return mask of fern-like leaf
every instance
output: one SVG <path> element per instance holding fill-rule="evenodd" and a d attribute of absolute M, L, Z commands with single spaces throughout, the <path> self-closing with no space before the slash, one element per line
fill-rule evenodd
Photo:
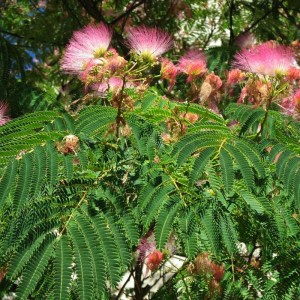
<path fill-rule="evenodd" d="M 202 218 L 202 225 L 204 230 L 203 233 L 204 233 L 210 248 L 212 252 L 216 255 L 217 255 L 219 247 L 219 235 L 217 231 L 217 227 L 214 219 L 212 210 L 208 209 L 205 214 Z"/>
<path fill-rule="evenodd" d="M 157 219 L 156 224 L 154 231 L 155 238 L 158 248 L 161 249 L 164 247 L 167 241 L 171 231 L 173 222 L 174 222 L 174 218 L 180 206 L 180 199 L 176 199 L 177 204 L 176 202 L 175 205 L 172 201 L 172 205 L 170 208 L 167 204 L 160 212 Z"/>
<path fill-rule="evenodd" d="M 92 285 L 95 287 L 97 298 L 104 292 L 105 288 L 105 278 L 106 280 L 104 269 L 105 271 L 105 266 L 103 254 L 100 250 L 101 248 L 97 235 L 95 230 L 91 224 L 89 218 L 87 214 L 77 214 L 74 219 L 81 233 L 85 240 L 85 244 L 87 245 L 91 259 L 90 262 L 92 266 L 93 272 L 93 280 L 94 284 Z"/>
<path fill-rule="evenodd" d="M 248 205 L 259 214 L 263 213 L 265 211 L 264 206 L 260 200 L 254 195 L 250 192 L 245 189 L 243 189 L 240 187 L 235 189 L 235 190 Z"/>
<path fill-rule="evenodd" d="M 221 149 L 220 154 L 220 161 L 222 173 L 222 176 L 226 192 L 230 192 L 232 190 L 234 178 L 234 174 L 233 165 L 231 157 L 225 149 Z"/>
<path fill-rule="evenodd" d="M 120 271 L 119 258 L 118 253 L 116 249 L 116 244 L 107 224 L 107 219 L 100 215 L 96 217 L 91 218 L 92 224 L 97 234 L 99 240 L 101 244 L 101 248 L 104 256 L 104 260 L 106 263 L 106 271 L 113 287 L 119 280 L 120 278 Z"/>
<path fill-rule="evenodd" d="M 41 234 L 32 244 L 29 248 L 26 248 L 22 250 L 24 251 L 20 251 L 13 256 L 10 263 L 10 269 L 9 267 L 8 277 L 12 279 L 16 279 L 24 268 L 27 265 L 31 258 L 37 251 L 38 249 L 40 252 L 40 247 L 42 246 L 46 236 L 46 234 Z"/>
<path fill-rule="evenodd" d="M 46 245 L 44 249 L 36 255 L 32 256 L 26 268 L 22 274 L 22 279 L 17 289 L 17 297 L 21 299 L 26 299 L 35 288 L 42 276 L 45 270 L 52 255 L 53 251 L 53 244 L 51 243 Z"/>
<path fill-rule="evenodd" d="M 5 201 L 15 180 L 17 173 L 18 162 L 16 160 L 12 160 L 7 166 L 5 170 L 5 172 L 1 179 L 0 186 L 0 209 L 5 202 Z"/>
<path fill-rule="evenodd" d="M 93 273 L 91 261 L 92 260 L 90 252 L 86 243 L 84 237 L 78 228 L 76 223 L 73 220 L 68 227 L 68 233 L 71 237 L 74 250 L 75 261 L 76 267 L 76 273 L 78 277 L 78 287 L 80 299 L 84 300 L 93 298 Z"/>
<path fill-rule="evenodd" d="M 188 259 L 193 259 L 197 253 L 198 247 L 197 241 L 198 239 L 197 231 L 198 227 L 198 223 L 195 219 L 196 217 L 193 209 L 190 209 L 190 210 L 182 215 L 179 222 L 181 237 L 182 235 L 182 239 L 184 246 L 184 251 Z"/>
<path fill-rule="evenodd" d="M 207 164 L 208 164 L 209 160 L 216 150 L 214 147 L 209 147 L 200 152 L 199 156 L 196 159 L 194 163 L 192 171 L 190 176 L 191 182 L 193 182 L 198 179 L 201 175 Z"/>
<path fill-rule="evenodd" d="M 69 299 L 69 293 L 70 291 L 69 286 L 71 282 L 72 268 L 71 270 L 72 258 L 72 254 L 71 247 L 68 240 L 67 236 L 63 235 L 58 241 L 56 247 L 54 264 L 55 276 L 54 287 L 55 299 L 62 300 Z"/>
<path fill-rule="evenodd" d="M 224 147 L 225 150 L 232 155 L 238 164 L 244 180 L 248 188 L 250 189 L 254 187 L 254 173 L 252 169 L 248 159 L 247 156 L 236 147 L 235 146 L 230 144 L 226 144 Z"/>
<path fill-rule="evenodd" d="M 82 133 L 87 134 L 91 136 L 96 136 L 101 133 L 103 133 L 110 123 L 114 122 L 117 115 L 117 111 L 114 107 L 96 106 L 90 106 L 85 108 L 80 111 L 78 120 L 76 121 L 75 130 L 76 134 Z"/>

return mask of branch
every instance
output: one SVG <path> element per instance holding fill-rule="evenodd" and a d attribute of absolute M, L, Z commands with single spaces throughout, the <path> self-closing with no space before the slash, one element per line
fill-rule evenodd
<path fill-rule="evenodd" d="M 1 29 L 0 28 L 0 33 L 1 33 L 12 36 L 13 37 L 24 40 L 31 41 L 39 43 L 42 43 L 48 45 L 62 47 L 66 46 L 64 44 L 50 43 L 48 41 L 44 40 L 38 40 L 32 37 L 28 37 L 22 36 L 16 33 L 11 32 Z M 28 47 L 30 47 L 29 45 Z"/>
<path fill-rule="evenodd" d="M 125 287 L 129 281 L 130 279 L 133 275 L 133 270 L 132 266 L 130 272 L 129 276 L 119 291 L 118 295 L 116 296 L 115 300 L 118 300 L 123 293 Z"/>
<path fill-rule="evenodd" d="M 248 263 L 251 263 L 252 258 L 254 253 L 256 249 L 260 248 L 260 246 L 256 246 L 256 245 L 258 234 L 256 234 L 253 240 L 253 246 L 252 250 L 249 254 L 248 259 Z"/>
<path fill-rule="evenodd" d="M 206 48 L 210 41 L 213 36 L 215 28 L 215 24 L 213 23 L 210 29 L 210 32 L 206 39 L 206 40 L 203 45 L 202 48 L 205 49 L 206 49 Z"/>
<path fill-rule="evenodd" d="M 79 3 L 83 6 L 87 13 L 95 19 L 95 20 L 100 21 L 106 24 L 108 24 L 107 23 L 103 16 L 101 11 L 97 8 L 97 3 L 91 0 L 78 0 Z"/>
<path fill-rule="evenodd" d="M 62 229 L 59 234 L 60 237 L 64 232 L 72 219 L 74 216 L 74 214 L 76 211 L 85 200 L 87 193 L 86 191 L 85 191 L 82 197 L 75 208 L 74 209 L 70 215 L 67 221 Z"/>
<path fill-rule="evenodd" d="M 110 24 L 115 24 L 122 19 L 127 16 L 136 8 L 145 2 L 147 0 L 142 0 L 137 3 L 132 5 L 122 14 L 116 18 L 112 21 L 111 20 Z"/>
<path fill-rule="evenodd" d="M 231 46 L 234 40 L 233 22 L 233 18 L 234 6 L 234 0 L 232 0 L 230 1 L 229 14 L 229 24 L 230 36 L 229 43 Z"/>
<path fill-rule="evenodd" d="M 66 7 L 66 8 L 71 14 L 76 21 L 81 28 L 82 26 L 81 22 L 77 16 L 71 8 L 68 3 L 68 1 L 63 1 L 62 5 Z"/>
<path fill-rule="evenodd" d="M 251 31 L 255 26 L 256 28 L 256 25 L 266 18 L 270 14 L 274 11 L 274 7 L 271 8 L 273 9 L 268 10 L 264 15 L 252 23 L 252 25 L 250 25 L 246 30 L 245 29 L 243 33 L 245 33 Z M 282 4 L 284 0 L 280 1 L 279 5 L 281 5 Z"/>

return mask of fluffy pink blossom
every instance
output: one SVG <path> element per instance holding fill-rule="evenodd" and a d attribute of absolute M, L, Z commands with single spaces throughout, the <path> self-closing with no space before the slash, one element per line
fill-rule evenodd
<path fill-rule="evenodd" d="M 80 74 L 86 69 L 87 65 L 91 65 L 93 61 L 98 59 L 104 55 L 109 46 L 112 37 L 112 33 L 109 29 L 104 23 L 101 23 L 97 25 L 88 25 L 84 28 L 74 33 L 66 49 L 64 57 L 63 57 L 61 66 L 64 71 L 68 73 Z"/>
<path fill-rule="evenodd" d="M 283 98 L 280 104 L 280 106 L 284 114 L 292 116 L 295 112 L 295 106 L 293 101 L 291 100 L 293 100 L 291 96 Z"/>
<path fill-rule="evenodd" d="M 235 44 L 240 48 L 242 49 L 247 48 L 251 48 L 255 45 L 256 41 L 254 34 L 249 32 L 247 32 L 238 35 L 235 40 Z"/>
<path fill-rule="evenodd" d="M 173 64 L 173 62 L 168 59 L 164 58 L 163 58 L 161 62 L 161 72 L 162 78 L 168 80 L 170 84 L 169 87 L 169 92 L 173 88 L 175 84 L 176 78 L 178 71 L 177 67 Z"/>
<path fill-rule="evenodd" d="M 0 126 L 1 126 L 10 121 L 10 118 L 7 116 L 8 112 L 8 105 L 6 103 L 2 102 L 0 102 Z"/>
<path fill-rule="evenodd" d="M 157 28 L 152 28 L 144 26 L 133 28 L 129 30 L 128 40 L 127 44 L 134 52 L 143 57 L 152 60 L 169 50 L 172 46 L 172 39 L 170 35 L 164 32 Z"/>
<path fill-rule="evenodd" d="M 262 75 L 276 76 L 277 75 L 286 75 L 290 68 L 296 66 L 296 62 L 293 51 L 289 48 L 283 45 L 279 45 L 272 41 L 270 41 L 256 46 L 251 49 L 244 49 L 235 55 L 232 65 L 233 67 L 250 72 L 256 73 Z"/>
<path fill-rule="evenodd" d="M 143 237 L 141 238 L 140 243 L 138 247 L 139 252 L 139 256 L 138 260 L 143 262 L 145 260 L 149 253 L 154 252 L 152 251 L 156 250 L 156 244 L 153 232 L 151 231 Z"/>
<path fill-rule="evenodd" d="M 179 59 L 177 67 L 179 71 L 188 75 L 187 82 L 191 81 L 197 77 L 201 76 L 207 71 L 206 62 L 206 57 L 204 53 L 200 51 L 196 50 L 190 50 L 184 55 Z"/>

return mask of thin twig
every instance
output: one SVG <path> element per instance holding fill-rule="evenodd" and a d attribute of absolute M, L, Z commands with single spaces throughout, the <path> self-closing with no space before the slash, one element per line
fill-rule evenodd
<path fill-rule="evenodd" d="M 245 33 L 246 33 L 250 31 L 263 20 L 270 14 L 274 11 L 274 10 L 273 6 L 272 9 L 268 10 L 264 15 L 252 23 L 252 25 L 251 25 L 246 29 L 242 32 Z M 281 5 L 283 1 L 284 0 L 280 1 L 279 5 Z"/>
<path fill-rule="evenodd" d="M 82 197 L 75 208 L 73 210 L 66 223 L 65 224 L 65 225 L 59 234 L 60 237 L 63 234 L 71 220 L 74 216 L 74 214 L 76 211 L 80 206 L 83 202 L 84 201 L 87 194 L 87 192 L 85 191 Z"/>
<path fill-rule="evenodd" d="M 132 266 L 130 272 L 129 276 L 119 291 L 118 295 L 116 296 L 115 300 L 118 300 L 119 298 L 123 293 L 123 291 L 125 287 L 129 281 L 130 279 L 133 275 L 133 271 Z"/>
<path fill-rule="evenodd" d="M 112 21 L 111 20 L 110 24 L 115 24 L 125 17 L 126 17 L 136 8 L 145 2 L 145 0 L 142 0 L 137 3 L 132 5 L 122 14 L 116 18 Z"/>

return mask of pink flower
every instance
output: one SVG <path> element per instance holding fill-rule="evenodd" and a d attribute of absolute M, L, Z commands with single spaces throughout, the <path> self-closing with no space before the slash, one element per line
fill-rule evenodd
<path fill-rule="evenodd" d="M 296 80 L 300 80 L 300 68 L 292 67 L 288 69 L 286 77 L 288 81 L 292 81 L 291 82 Z"/>
<path fill-rule="evenodd" d="M 300 110 L 300 89 L 298 89 L 295 93 L 293 97 L 293 102 L 296 108 L 296 109 Z"/>
<path fill-rule="evenodd" d="M 151 231 L 147 234 L 142 238 L 141 237 L 140 243 L 138 247 L 139 252 L 139 256 L 138 260 L 141 261 L 145 261 L 145 260 L 149 253 L 154 252 L 152 251 L 156 250 L 156 244 L 154 236 L 152 231 Z"/>
<path fill-rule="evenodd" d="M 110 90 L 115 91 L 116 91 L 120 90 L 123 86 L 123 80 L 121 78 L 117 77 L 111 77 L 109 80 L 108 84 L 110 89 Z"/>
<path fill-rule="evenodd" d="M 271 82 L 267 82 L 259 80 L 255 80 L 257 81 L 248 81 L 241 91 L 240 98 L 239 97 L 238 103 L 242 103 L 249 102 L 256 105 L 260 105 L 264 103 L 269 99 L 272 88 L 271 89 L 272 85 Z"/>
<path fill-rule="evenodd" d="M 177 67 L 173 64 L 173 62 L 168 59 L 164 58 L 162 59 L 161 68 L 161 72 L 162 78 L 168 80 L 170 83 L 169 88 L 169 92 L 173 88 L 175 84 L 176 78 L 178 71 Z"/>
<path fill-rule="evenodd" d="M 284 113 L 288 115 L 295 116 L 299 114 L 300 112 L 300 89 L 298 89 L 294 94 L 289 96 L 285 98 L 281 101 L 280 105 L 283 110 Z"/>
<path fill-rule="evenodd" d="M 109 87 L 108 83 L 104 82 L 100 82 L 102 83 L 97 83 L 92 85 L 91 88 L 93 90 L 101 97 L 104 97 L 105 96 L 107 91 L 108 91 Z"/>
<path fill-rule="evenodd" d="M 240 48 L 242 49 L 247 48 L 252 48 L 255 44 L 256 42 L 254 34 L 249 32 L 247 32 L 238 35 L 235 40 L 235 44 Z"/>
<path fill-rule="evenodd" d="M 91 59 L 86 65 L 85 69 L 80 75 L 80 79 L 85 82 L 92 81 L 101 81 L 110 77 L 116 73 L 124 68 L 127 62 L 124 58 L 119 55 L 115 49 L 110 49 L 104 53 L 103 57 L 95 59 Z"/>
<path fill-rule="evenodd" d="M 66 49 L 64 57 L 63 57 L 61 66 L 64 71 L 68 73 L 81 74 L 85 70 L 87 65 L 96 60 L 102 57 L 108 48 L 111 40 L 112 34 L 108 27 L 103 23 L 96 25 L 88 25 L 84 28 L 74 33 Z"/>
<path fill-rule="evenodd" d="M 7 116 L 8 110 L 8 105 L 6 103 L 2 102 L 0 102 L 0 126 L 1 126 L 10 121 L 10 117 Z"/>
<path fill-rule="evenodd" d="M 156 270 L 163 259 L 163 253 L 156 249 L 156 244 L 154 236 L 152 231 L 151 231 L 142 238 L 138 247 L 139 252 L 139 256 L 138 260 L 142 262 L 144 262 L 147 267 L 147 273 L 149 270 L 154 271 Z"/>
<path fill-rule="evenodd" d="M 147 269 L 154 271 L 158 268 L 160 264 L 163 259 L 163 253 L 158 250 L 156 250 L 154 251 L 148 255 L 148 256 L 145 263 L 146 263 Z"/>
<path fill-rule="evenodd" d="M 280 104 L 280 108 L 281 107 L 283 112 L 287 115 L 288 115 L 292 116 L 295 112 L 295 106 L 292 100 L 292 97 L 288 96 L 290 97 L 287 97 L 283 98 Z"/>
<path fill-rule="evenodd" d="M 207 71 L 206 64 L 206 57 L 204 53 L 200 51 L 196 50 L 189 50 L 185 55 L 180 58 L 177 67 L 179 71 L 184 73 L 188 75 L 187 82 L 189 82 L 202 75 Z"/>
<path fill-rule="evenodd" d="M 219 76 L 215 75 L 214 72 L 213 72 L 206 76 L 206 77 L 201 87 L 200 91 L 200 95 L 201 103 L 205 103 L 208 100 L 210 100 L 210 105 L 213 102 L 219 102 L 221 96 L 219 92 L 222 86 L 222 81 Z M 212 104 L 211 108 L 211 109 L 215 110 L 217 106 L 213 105 Z"/>
<path fill-rule="evenodd" d="M 125 67 L 125 66 L 127 62 L 123 57 L 119 55 L 115 49 L 110 49 L 110 50 L 106 52 L 104 56 L 106 64 L 105 66 L 106 70 L 110 71 L 112 74 Z"/>
<path fill-rule="evenodd" d="M 214 263 L 212 263 L 211 266 L 212 273 L 214 278 L 217 282 L 220 282 L 223 277 L 225 269 L 224 265 L 218 265 Z"/>
<path fill-rule="evenodd" d="M 241 70 L 237 69 L 233 69 L 228 73 L 226 85 L 233 85 L 238 83 L 239 82 L 244 80 L 246 76 Z"/>
<path fill-rule="evenodd" d="M 205 81 L 209 83 L 213 88 L 213 90 L 219 90 L 222 86 L 222 81 L 219 76 L 215 75 L 213 71 L 211 74 L 210 72 L 210 74 L 206 76 Z"/>
<path fill-rule="evenodd" d="M 105 96 L 108 91 L 110 91 L 116 94 L 122 89 L 123 85 L 123 80 L 119 77 L 111 77 L 108 81 L 104 81 L 99 83 L 92 84 L 91 87 L 92 90 L 96 91 L 97 94 L 101 96 Z M 135 86 L 131 83 L 133 82 L 126 82 L 125 84 L 125 88 L 128 88 L 133 87 Z"/>
<path fill-rule="evenodd" d="M 296 61 L 292 50 L 289 48 L 282 45 L 279 45 L 272 41 L 270 41 L 256 46 L 251 49 L 244 49 L 238 53 L 234 56 L 234 60 L 232 64 L 234 68 L 237 68 L 262 75 L 276 76 L 277 75 L 286 75 L 290 68 L 296 66 Z"/>
<path fill-rule="evenodd" d="M 147 59 L 152 60 L 169 50 L 172 46 L 172 39 L 170 35 L 156 28 L 152 28 L 144 26 L 133 28 L 129 30 L 128 42 L 127 43 L 130 48 L 136 53 Z"/>

